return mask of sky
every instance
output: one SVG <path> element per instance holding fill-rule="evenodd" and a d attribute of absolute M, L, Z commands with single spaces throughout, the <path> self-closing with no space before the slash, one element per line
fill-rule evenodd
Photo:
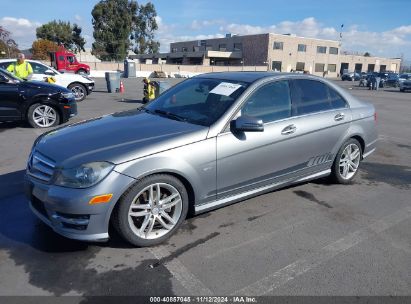
<path fill-rule="evenodd" d="M 411 61 L 411 0 L 341 0 L 337 1 L 309 0 L 290 0 L 286 1 L 264 0 L 152 0 L 158 15 L 157 20 L 159 27 L 155 37 L 161 42 L 161 52 L 169 51 L 169 42 L 188 40 L 194 40 L 218 37 L 224 37 L 226 33 L 243 35 L 269 32 L 282 34 L 290 33 L 298 36 L 338 40 L 342 24 L 344 24 L 342 35 L 342 49 L 347 51 L 368 52 L 375 56 L 390 57 L 402 57 Z M 42 24 L 57 19 L 79 24 L 83 30 L 83 35 L 87 42 L 86 47 L 91 47 L 93 30 L 91 12 L 98 0 L 0 0 L 0 25 L 10 31 L 21 49 L 30 48 L 35 36 L 35 29 Z M 145 4 L 146 0 L 137 3 Z"/>

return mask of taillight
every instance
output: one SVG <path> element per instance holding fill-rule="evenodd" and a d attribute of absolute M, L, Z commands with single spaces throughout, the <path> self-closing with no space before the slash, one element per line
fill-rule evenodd
<path fill-rule="evenodd" d="M 377 122 L 377 112 L 374 112 L 374 121 Z"/>

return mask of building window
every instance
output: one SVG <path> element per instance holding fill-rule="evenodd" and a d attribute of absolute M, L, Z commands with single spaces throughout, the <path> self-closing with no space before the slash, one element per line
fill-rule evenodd
<path fill-rule="evenodd" d="M 205 48 L 206 51 L 212 51 L 213 49 L 213 47 L 209 45 L 208 44 Z"/>
<path fill-rule="evenodd" d="M 171 49 L 172 54 L 173 53 L 174 53 L 178 52 L 178 48 L 174 47 Z"/>
<path fill-rule="evenodd" d="M 317 46 L 317 53 L 325 54 L 327 49 L 327 47 L 323 46 Z"/>
<path fill-rule="evenodd" d="M 298 52 L 306 52 L 306 45 L 304 44 L 298 44 Z"/>
<path fill-rule="evenodd" d="M 299 71 L 304 71 L 305 67 L 305 63 L 303 62 L 297 62 L 296 65 L 296 70 Z"/>
<path fill-rule="evenodd" d="M 234 51 L 242 51 L 242 43 L 234 43 Z"/>
<path fill-rule="evenodd" d="M 324 72 L 325 64 L 320 63 L 316 63 L 315 66 L 315 72 Z"/>
<path fill-rule="evenodd" d="M 329 50 L 329 54 L 339 55 L 338 54 L 338 48 L 334 47 L 330 47 Z"/>
<path fill-rule="evenodd" d="M 182 52 L 187 52 L 188 51 L 187 47 L 182 47 Z"/>
<path fill-rule="evenodd" d="M 327 70 L 329 71 L 327 72 L 334 72 L 332 73 L 336 72 L 336 64 L 328 64 Z"/>
<path fill-rule="evenodd" d="M 283 50 L 283 42 L 274 42 L 273 47 L 273 49 L 278 50 Z"/>
<path fill-rule="evenodd" d="M 226 51 L 227 49 L 226 48 L 226 44 L 219 44 L 219 51 Z"/>
<path fill-rule="evenodd" d="M 194 46 L 193 48 L 193 52 L 199 52 L 200 48 L 199 46 Z"/>
<path fill-rule="evenodd" d="M 282 62 L 280 61 L 272 61 L 272 69 L 273 71 L 277 71 L 281 72 L 281 70 Z"/>

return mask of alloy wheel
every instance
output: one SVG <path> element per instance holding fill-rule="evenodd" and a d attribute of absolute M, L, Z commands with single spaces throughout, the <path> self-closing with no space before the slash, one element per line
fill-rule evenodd
<path fill-rule="evenodd" d="M 128 214 L 128 222 L 131 229 L 138 237 L 145 239 L 156 239 L 161 237 L 170 232 L 176 225 L 182 213 L 182 197 L 176 188 L 169 184 L 165 183 L 155 183 L 146 187 L 136 195 L 130 206 Z"/>
<path fill-rule="evenodd" d="M 352 144 L 347 145 L 343 151 L 340 158 L 339 165 L 339 172 L 342 178 L 346 180 L 350 179 L 354 176 L 358 169 L 360 161 L 361 156 L 361 152 L 360 148 L 356 145 L 351 143 Z"/>
<path fill-rule="evenodd" d="M 86 93 L 85 94 L 85 90 L 83 86 L 77 85 L 79 86 L 75 86 L 71 87 L 71 91 L 74 93 L 76 101 L 78 100 L 82 100 L 84 97 Z"/>
<path fill-rule="evenodd" d="M 33 120 L 38 126 L 43 128 L 52 126 L 56 122 L 57 116 L 56 110 L 53 108 L 49 106 L 45 105 L 39 105 L 33 112 L 32 116 Z"/>

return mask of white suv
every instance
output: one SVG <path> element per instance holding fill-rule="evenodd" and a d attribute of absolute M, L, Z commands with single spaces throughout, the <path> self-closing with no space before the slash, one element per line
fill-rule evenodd
<path fill-rule="evenodd" d="M 70 73 L 62 73 L 49 66 L 46 65 L 38 61 L 30 60 L 25 61 L 29 62 L 33 69 L 33 73 L 29 80 L 43 81 L 47 77 L 53 76 L 56 81 L 56 84 L 67 88 L 71 90 L 75 95 L 76 101 L 82 101 L 94 90 L 95 81 L 85 75 L 82 75 Z M 0 68 L 6 69 L 11 64 L 16 61 L 12 59 L 0 59 Z"/>

